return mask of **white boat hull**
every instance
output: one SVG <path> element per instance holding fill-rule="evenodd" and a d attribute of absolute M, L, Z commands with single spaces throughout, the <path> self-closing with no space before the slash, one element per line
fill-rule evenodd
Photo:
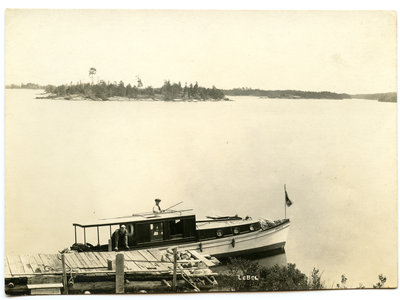
<path fill-rule="evenodd" d="M 279 249 L 284 247 L 287 239 L 290 223 L 291 222 L 287 222 L 271 229 L 263 230 L 261 229 L 257 231 L 244 234 L 203 241 L 194 243 L 179 245 L 179 249 L 186 250 L 195 250 L 203 254 L 207 254 L 219 258 L 263 252 Z M 160 249 L 166 249 L 169 247 L 164 247 Z"/>

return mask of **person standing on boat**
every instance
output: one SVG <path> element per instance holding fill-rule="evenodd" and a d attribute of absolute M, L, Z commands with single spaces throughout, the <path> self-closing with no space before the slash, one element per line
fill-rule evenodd
<path fill-rule="evenodd" d="M 112 240 L 114 245 L 114 250 L 117 251 L 118 251 L 119 248 L 124 249 L 129 249 L 128 242 L 128 233 L 125 225 L 121 225 L 119 229 L 115 230 L 115 231 L 112 236 Z"/>
<path fill-rule="evenodd" d="M 163 212 L 163 211 L 160 206 L 159 203 L 160 205 L 161 200 L 159 199 L 155 199 L 155 206 L 153 208 L 153 213 L 154 213 L 158 214 Z"/>

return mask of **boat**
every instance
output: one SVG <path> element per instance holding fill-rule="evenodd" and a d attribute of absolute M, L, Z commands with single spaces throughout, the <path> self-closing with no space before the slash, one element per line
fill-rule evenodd
<path fill-rule="evenodd" d="M 222 258 L 259 253 L 266 253 L 273 250 L 283 250 L 286 242 L 290 225 L 290 220 L 285 218 L 273 221 L 265 219 L 254 220 L 250 217 L 228 216 L 211 216 L 197 220 L 195 215 L 189 210 L 169 210 L 161 213 L 144 213 L 127 216 L 81 223 L 73 223 L 75 234 L 75 243 L 71 246 L 71 250 L 84 251 L 112 251 L 113 247 L 112 234 L 119 226 L 125 225 L 127 230 L 129 250 L 155 248 L 162 250 L 178 247 L 182 250 L 194 250 L 204 255 L 208 255 L 218 258 Z M 93 230 L 97 231 L 97 245 L 88 242 L 88 234 L 91 230 L 93 239 Z M 107 243 L 101 242 L 100 231 L 107 234 Z M 83 237 L 83 241 L 78 239 L 78 229 Z"/>

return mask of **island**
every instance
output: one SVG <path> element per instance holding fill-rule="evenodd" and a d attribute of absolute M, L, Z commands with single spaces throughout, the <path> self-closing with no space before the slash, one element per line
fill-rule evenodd
<path fill-rule="evenodd" d="M 200 87 L 197 82 L 194 84 L 186 84 L 182 87 L 181 83 L 172 83 L 167 79 L 160 88 L 154 88 L 150 86 L 144 88 L 139 78 L 137 85 L 127 84 L 126 86 L 123 81 L 110 83 L 111 82 L 100 81 L 97 83 L 83 83 L 79 82 L 75 84 L 66 84 L 57 86 L 51 85 L 44 86 L 45 94 L 36 98 L 40 99 L 73 100 L 115 101 L 141 101 L 145 100 L 160 101 L 229 101 L 230 99 L 226 98 L 223 91 L 213 86 L 210 88 Z"/>
<path fill-rule="evenodd" d="M 351 95 L 351 98 L 355 99 L 359 99 L 376 100 L 379 102 L 397 102 L 397 93 L 395 92 L 391 92 L 390 93 L 386 93 L 366 94 L 359 94 Z"/>
<path fill-rule="evenodd" d="M 293 99 L 334 99 L 338 100 L 351 98 L 349 94 L 342 93 L 340 94 L 326 91 L 318 92 L 309 91 L 291 90 L 268 90 L 256 89 L 241 87 L 243 88 L 236 88 L 228 90 L 224 90 L 224 94 L 231 96 L 256 96 L 262 98 L 269 98 L 276 99 L 274 98 Z"/>

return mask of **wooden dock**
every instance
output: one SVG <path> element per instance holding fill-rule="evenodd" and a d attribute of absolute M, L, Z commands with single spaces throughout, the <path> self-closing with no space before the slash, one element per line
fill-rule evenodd
<path fill-rule="evenodd" d="M 122 254 L 122 265 L 123 291 L 128 292 L 137 292 L 144 290 L 148 292 L 165 291 L 182 287 L 187 287 L 194 290 L 200 290 L 199 282 L 206 283 L 204 287 L 215 285 L 216 283 L 211 267 L 219 263 L 215 258 L 207 258 L 195 251 L 174 252 L 170 250 L 144 249 L 139 250 L 112 252 L 74 252 L 51 254 L 9 255 L 5 257 L 5 292 L 10 295 L 25 294 L 49 294 L 70 293 L 110 293 L 115 292 L 117 279 L 118 267 L 116 263 L 116 254 Z"/>

